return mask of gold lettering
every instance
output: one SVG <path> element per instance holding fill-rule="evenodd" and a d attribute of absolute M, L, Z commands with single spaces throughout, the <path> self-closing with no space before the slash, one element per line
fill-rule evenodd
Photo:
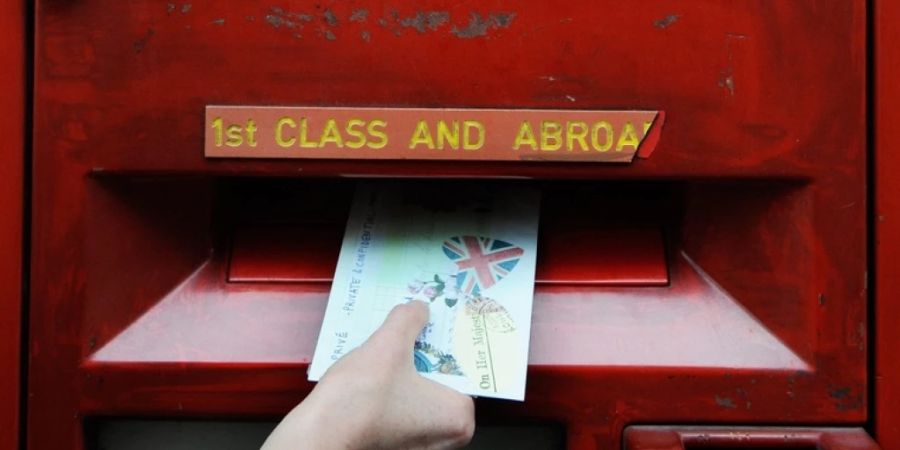
<path fill-rule="evenodd" d="M 653 122 L 649 121 L 643 123 L 643 135 L 646 136 L 646 135 L 649 131 L 651 127 Z"/>
<path fill-rule="evenodd" d="M 357 140 L 347 140 L 345 144 L 348 148 L 357 149 L 365 145 L 366 141 L 365 134 L 361 130 L 357 130 L 356 127 L 364 126 L 366 122 L 359 119 L 349 119 L 345 129 L 348 135 L 349 135 Z"/>
<path fill-rule="evenodd" d="M 214 139 L 216 147 L 221 147 L 223 144 L 223 132 L 222 134 L 223 121 L 221 117 L 216 117 L 212 123 L 212 127 L 215 131 L 215 137 Z"/>
<path fill-rule="evenodd" d="M 343 148 L 343 141 L 339 131 L 335 119 L 327 119 L 325 127 L 319 140 L 318 147 L 323 148 L 326 144 L 333 143 L 339 148 Z"/>
<path fill-rule="evenodd" d="M 239 125 L 233 124 L 235 125 L 229 125 L 226 129 L 226 138 L 225 145 L 232 147 L 239 147 L 243 144 L 242 127 Z"/>
<path fill-rule="evenodd" d="M 613 130 L 611 124 L 605 121 L 601 121 L 593 123 L 591 130 L 591 142 L 593 149 L 599 152 L 606 152 L 613 146 Z M 605 133 L 605 139 L 601 145 L 599 135 L 601 128 Z"/>
<path fill-rule="evenodd" d="M 588 151 L 589 148 L 586 142 L 586 137 L 588 133 L 588 128 L 585 122 L 567 122 L 566 140 L 567 144 L 566 146 L 568 151 L 572 151 L 574 148 L 574 142 L 577 141 L 583 151 Z M 577 127 L 580 131 L 574 131 Z"/>
<path fill-rule="evenodd" d="M 247 134 L 247 142 L 250 147 L 256 147 L 257 143 L 255 134 L 258 129 L 253 119 L 248 119 L 246 128 Z"/>
<path fill-rule="evenodd" d="M 460 133 L 458 121 L 452 121 L 452 131 L 445 121 L 441 120 L 437 122 L 437 149 L 444 149 L 445 141 L 449 144 L 450 148 L 455 149 L 459 149 L 459 135 Z"/>
<path fill-rule="evenodd" d="M 434 149 L 435 147 L 427 122 L 421 119 L 417 124 L 415 131 L 410 139 L 409 148 L 413 149 L 420 144 L 425 144 L 430 149 Z"/>
<path fill-rule="evenodd" d="M 526 145 L 530 146 L 532 150 L 537 150 L 537 143 L 531 126 L 528 121 L 524 121 L 521 125 L 514 142 L 513 147 L 514 150 L 518 150 L 522 145 Z"/>
<path fill-rule="evenodd" d="M 551 121 L 541 121 L 541 150 L 548 151 L 555 151 L 561 148 L 562 144 L 562 127 L 559 122 Z"/>
<path fill-rule="evenodd" d="M 296 144 L 296 139 L 292 137 L 286 140 L 284 139 L 283 128 L 285 126 L 292 128 L 296 128 L 297 124 L 294 120 L 288 117 L 283 117 L 278 120 L 276 125 L 275 132 L 275 139 L 278 146 L 285 148 L 290 147 Z"/>
<path fill-rule="evenodd" d="M 637 137 L 635 129 L 631 122 L 626 122 L 623 128 L 623 130 L 616 145 L 616 151 L 618 152 L 622 151 L 624 147 L 628 146 L 633 148 L 636 150 L 640 142 L 640 141 Z"/>
<path fill-rule="evenodd" d="M 388 142 L 388 137 L 384 130 L 387 125 L 386 121 L 376 119 L 369 122 L 367 130 L 370 136 L 380 138 L 379 140 L 374 142 L 370 140 L 367 144 L 368 147 L 374 149 L 379 149 L 385 147 Z"/>
<path fill-rule="evenodd" d="M 478 150 L 483 146 L 485 139 L 485 128 L 482 122 L 467 120 L 463 122 L 463 150 Z M 471 140 L 472 134 L 469 130 L 474 130 L 477 136 L 474 142 Z"/>
<path fill-rule="evenodd" d="M 308 141 L 307 137 L 308 135 L 308 129 L 307 118 L 304 117 L 300 119 L 300 141 L 299 146 L 303 148 L 316 148 L 318 143 Z"/>

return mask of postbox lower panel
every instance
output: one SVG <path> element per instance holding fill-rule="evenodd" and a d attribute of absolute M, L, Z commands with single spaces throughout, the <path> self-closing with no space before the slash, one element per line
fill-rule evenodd
<path fill-rule="evenodd" d="M 863 390 L 852 386 L 821 385 L 807 338 L 820 324 L 816 311 L 828 307 L 804 283 L 811 273 L 806 245 L 796 230 L 805 226 L 812 187 L 799 179 L 764 182 L 668 182 L 506 181 L 500 183 L 536 186 L 543 192 L 541 234 L 564 233 L 568 227 L 614 233 L 627 228 L 639 251 L 620 256 L 629 264 L 610 266 L 602 260 L 617 257 L 621 247 L 586 247 L 596 252 L 571 259 L 554 256 L 559 244 L 545 237 L 537 263 L 554 267 L 536 285 L 526 403 L 479 400 L 480 421 L 510 426 L 544 422 L 560 423 L 574 449 L 596 439 L 617 441 L 618 422 L 608 422 L 608 414 L 622 414 L 623 420 L 760 422 L 777 420 L 792 424 L 841 416 L 852 423 L 863 415 Z M 100 176 L 89 180 L 89 228 L 120 231 L 97 233 L 87 239 L 91 284 L 81 327 L 85 335 L 79 410 L 88 417 L 115 414 L 201 417 L 238 415 L 266 418 L 287 410 L 311 388 L 303 374 L 312 355 L 327 298 L 339 240 L 321 242 L 292 256 L 305 258 L 299 266 L 256 241 L 238 252 L 239 234 L 250 227 L 328 224 L 342 230 L 355 181 L 223 178 Z M 285 270 L 323 275 L 288 279 L 234 279 L 235 263 L 243 258 L 278 273 L 280 263 L 292 265 Z M 851 371 L 844 365 L 842 375 L 863 380 L 862 369 Z M 661 273 L 642 282 L 623 267 L 640 274 Z M 572 278 L 603 273 L 603 267 L 611 267 L 608 276 Z M 623 276 L 629 283 L 609 283 Z M 615 413 L 622 403 L 630 409 Z M 813 299 L 813 311 L 803 299 Z"/>

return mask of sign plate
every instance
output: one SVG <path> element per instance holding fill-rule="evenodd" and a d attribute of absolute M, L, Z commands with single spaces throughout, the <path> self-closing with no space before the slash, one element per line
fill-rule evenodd
<path fill-rule="evenodd" d="M 205 156 L 211 158 L 278 158 L 513 161 L 563 161 L 630 163 L 635 156 L 647 158 L 658 141 L 664 119 L 663 111 L 475 109 L 369 108 L 218 106 L 206 106 L 205 125 Z"/>

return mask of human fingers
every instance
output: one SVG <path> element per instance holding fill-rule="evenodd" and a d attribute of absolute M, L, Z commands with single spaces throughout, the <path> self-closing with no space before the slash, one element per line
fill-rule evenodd
<path fill-rule="evenodd" d="M 388 315 L 380 328 L 370 337 L 370 342 L 382 351 L 390 351 L 394 354 L 408 358 L 416 338 L 425 326 L 429 317 L 429 309 L 427 303 L 420 301 L 411 301 L 411 302 L 395 306 Z"/>

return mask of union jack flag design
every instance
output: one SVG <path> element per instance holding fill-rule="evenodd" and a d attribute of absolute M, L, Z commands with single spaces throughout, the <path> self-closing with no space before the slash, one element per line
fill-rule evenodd
<path fill-rule="evenodd" d="M 446 256 L 457 265 L 459 271 L 456 277 L 456 286 L 459 291 L 468 295 L 477 295 L 482 291 L 489 288 L 508 275 L 517 264 L 525 250 L 508 242 L 484 237 L 468 236 L 456 236 L 444 241 L 442 249 Z"/>

